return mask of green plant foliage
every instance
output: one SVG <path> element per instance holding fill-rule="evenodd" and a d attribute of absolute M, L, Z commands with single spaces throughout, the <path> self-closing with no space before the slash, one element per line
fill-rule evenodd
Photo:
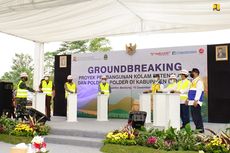
<path fill-rule="evenodd" d="M 112 142 L 107 141 L 107 143 L 110 143 L 124 145 L 136 145 L 150 147 L 154 149 L 169 151 L 204 151 L 208 153 L 229 153 L 230 149 L 230 136 L 228 132 L 230 130 L 226 128 L 226 132 L 222 132 L 218 135 L 212 131 L 208 130 L 215 136 L 206 135 L 202 134 L 197 131 L 193 131 L 190 126 L 190 124 L 186 125 L 184 129 L 178 130 L 177 130 L 171 127 L 165 130 L 154 129 L 154 128 L 147 130 L 141 130 L 135 133 L 137 133 L 138 134 L 134 134 L 136 143 L 123 143 L 122 141 L 118 141 Z M 113 135 L 120 132 L 113 131 L 112 135 Z M 107 135 L 107 138 L 111 135 L 111 133 Z M 116 135 L 115 138 L 116 140 Z"/>
<path fill-rule="evenodd" d="M 11 119 L 6 117 L 7 116 L 4 116 L 0 117 L 0 126 L 1 128 L 0 133 L 9 134 L 15 127 L 17 123 L 17 122 Z"/>

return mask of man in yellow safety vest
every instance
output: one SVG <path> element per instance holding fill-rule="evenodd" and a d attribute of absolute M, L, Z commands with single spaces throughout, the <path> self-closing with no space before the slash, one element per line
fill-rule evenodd
<path fill-rule="evenodd" d="M 50 121 L 51 113 L 51 104 L 52 96 L 55 96 L 53 95 L 54 93 L 54 87 L 53 83 L 50 79 L 50 75 L 49 74 L 45 74 L 44 79 L 39 86 L 40 91 L 46 94 L 45 104 L 46 106 L 46 115 L 48 119 L 48 121 Z"/>
<path fill-rule="evenodd" d="M 77 93 L 77 87 L 75 83 L 73 81 L 73 77 L 70 75 L 67 76 L 67 81 L 64 86 L 65 92 L 65 96 L 66 100 L 69 94 Z"/>
<path fill-rule="evenodd" d="M 182 125 L 181 128 L 185 128 L 186 124 L 188 124 L 190 122 L 189 107 L 187 103 L 186 102 L 188 98 L 188 92 L 190 88 L 191 83 L 187 78 L 189 74 L 190 73 L 186 70 L 181 70 L 180 75 L 181 79 L 177 84 L 177 88 L 175 92 L 180 94 L 180 116 L 182 121 Z"/>
<path fill-rule="evenodd" d="M 191 72 L 190 70 L 190 77 L 193 78 L 188 94 L 188 105 L 190 106 L 192 118 L 197 130 L 201 130 L 200 131 L 202 134 L 204 132 L 204 128 L 203 121 L 201 114 L 201 107 L 204 100 L 204 84 L 199 75 L 200 75 L 200 73 L 199 69 L 195 68 L 193 68 Z"/>
<path fill-rule="evenodd" d="M 160 80 L 160 75 L 159 74 L 155 74 L 154 76 L 153 74 L 153 83 L 150 90 L 144 91 L 144 93 L 152 93 L 161 92 L 161 91 L 164 87 Z"/>
<path fill-rule="evenodd" d="M 177 88 L 177 80 L 176 75 L 172 74 L 173 75 L 170 75 L 169 79 L 169 83 L 167 87 L 164 89 L 161 90 L 164 92 L 169 93 L 173 93 Z"/>
<path fill-rule="evenodd" d="M 108 95 L 111 93 L 111 89 L 110 85 L 107 81 L 107 77 L 105 75 L 101 77 L 101 81 L 99 85 L 99 94 L 103 94 Z"/>
<path fill-rule="evenodd" d="M 26 108 L 28 93 L 28 91 L 33 92 L 34 92 L 34 90 L 26 85 L 27 80 L 28 82 L 28 77 L 27 73 L 24 72 L 20 74 L 20 80 L 18 84 L 17 83 L 16 98 L 16 119 L 18 120 L 20 117 L 23 121 L 25 118 L 24 118 L 25 116 Z"/>

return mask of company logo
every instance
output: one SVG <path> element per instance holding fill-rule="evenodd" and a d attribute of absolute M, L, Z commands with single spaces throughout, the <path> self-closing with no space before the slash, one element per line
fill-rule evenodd
<path fill-rule="evenodd" d="M 192 54 L 196 54 L 198 52 L 196 51 L 172 51 L 172 55 L 179 55 Z"/>
<path fill-rule="evenodd" d="M 197 51 L 201 54 L 203 54 L 205 50 L 203 49 L 205 48 L 201 48 Z"/>
<path fill-rule="evenodd" d="M 153 56 L 155 55 L 158 56 L 166 56 L 170 55 L 171 51 L 157 51 L 159 52 L 155 52 L 149 53 Z"/>

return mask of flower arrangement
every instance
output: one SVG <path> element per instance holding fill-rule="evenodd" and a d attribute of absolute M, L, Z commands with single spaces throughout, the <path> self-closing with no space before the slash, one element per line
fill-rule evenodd
<path fill-rule="evenodd" d="M 21 136 L 33 136 L 33 132 L 34 132 L 33 128 L 31 128 L 28 124 L 22 123 L 18 123 L 15 127 L 13 131 L 11 133 L 12 135 Z"/>
<path fill-rule="evenodd" d="M 119 144 L 126 145 L 134 145 L 136 144 L 135 137 L 135 130 L 132 128 L 127 126 L 121 130 L 117 130 L 110 132 L 106 135 L 106 138 L 104 142 L 105 143 Z"/>
<path fill-rule="evenodd" d="M 135 145 L 151 147 L 155 149 L 170 151 L 176 150 L 183 151 L 197 151 L 201 153 L 230 153 L 230 132 L 222 132 L 218 135 L 212 131 L 207 129 L 206 130 L 212 132 L 213 136 L 205 134 L 201 134 L 197 131 L 193 131 L 190 126 L 191 125 L 186 125 L 185 129 L 177 130 L 172 128 L 166 129 L 168 130 L 150 129 L 146 130 L 138 131 L 127 126 L 121 130 L 116 130 L 108 133 L 104 142 L 107 143 L 117 144 L 124 145 Z"/>
<path fill-rule="evenodd" d="M 25 122 L 25 123 L 17 121 L 14 120 L 6 117 L 7 116 L 3 116 L 1 117 L 0 118 L 0 133 L 17 136 L 22 136 L 31 137 L 37 135 L 46 135 L 49 133 L 50 127 L 46 125 L 45 124 L 40 122 L 40 120 L 36 120 L 36 119 L 30 116 L 29 121 L 30 122 Z"/>
<path fill-rule="evenodd" d="M 149 145 L 153 145 L 157 143 L 157 137 L 151 136 L 147 139 L 147 144 Z"/>
<path fill-rule="evenodd" d="M 206 153 L 229 153 L 230 151 L 230 134 L 227 133 L 222 131 L 219 135 L 212 131 L 213 130 L 208 129 L 206 129 L 214 135 L 210 136 L 203 136 L 203 141 L 205 144 L 205 145 L 204 149 Z"/>
<path fill-rule="evenodd" d="M 35 150 L 35 153 L 48 153 L 48 150 L 46 148 L 47 146 L 45 142 L 43 137 L 39 136 L 35 136 L 32 140 L 31 142 Z"/>

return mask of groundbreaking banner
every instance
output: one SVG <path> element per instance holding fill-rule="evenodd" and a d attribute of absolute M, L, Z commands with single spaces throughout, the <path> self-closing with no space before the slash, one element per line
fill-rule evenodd
<path fill-rule="evenodd" d="M 101 75 L 106 75 L 111 86 L 112 92 L 109 101 L 109 117 L 118 118 L 127 118 L 130 111 L 131 111 L 132 105 L 138 104 L 139 94 L 146 90 L 150 89 L 153 79 L 152 80 L 154 74 L 159 74 L 162 82 L 167 87 L 169 75 L 176 74 L 180 80 L 178 75 L 180 70 L 183 69 L 191 70 L 193 68 L 198 68 L 205 83 L 205 89 L 207 89 L 207 46 L 192 46 L 190 47 L 167 48 L 157 49 L 147 49 L 137 50 L 135 54 L 129 55 L 124 51 L 117 51 L 94 53 L 76 54 L 72 55 L 71 72 L 78 87 L 78 115 L 88 117 L 96 117 L 98 86 Z"/>

